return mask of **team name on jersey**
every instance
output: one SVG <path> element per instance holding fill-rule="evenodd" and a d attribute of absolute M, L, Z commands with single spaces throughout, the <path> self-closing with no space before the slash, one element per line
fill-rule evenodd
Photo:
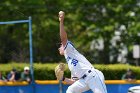
<path fill-rule="evenodd" d="M 78 64 L 78 60 L 70 57 L 68 56 L 66 60 L 67 60 L 68 63 L 70 59 L 71 61 L 71 65 L 76 66 Z"/>

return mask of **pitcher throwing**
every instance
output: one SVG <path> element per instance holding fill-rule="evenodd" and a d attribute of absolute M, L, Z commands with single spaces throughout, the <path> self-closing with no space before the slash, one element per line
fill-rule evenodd
<path fill-rule="evenodd" d="M 64 19 L 65 13 L 62 11 L 59 12 L 60 29 L 60 34 L 61 44 L 59 50 L 60 55 L 64 55 L 65 58 L 67 62 L 69 68 L 71 72 L 71 78 L 68 78 L 64 77 L 60 79 L 66 82 L 66 83 L 71 84 L 68 88 L 66 92 L 67 93 L 81 93 L 87 91 L 91 89 L 93 92 L 94 93 L 107 93 L 106 87 L 104 81 L 104 76 L 102 72 L 94 68 L 90 62 L 81 54 L 76 50 L 72 43 L 68 40 L 67 35 L 67 34 L 64 29 Z"/>

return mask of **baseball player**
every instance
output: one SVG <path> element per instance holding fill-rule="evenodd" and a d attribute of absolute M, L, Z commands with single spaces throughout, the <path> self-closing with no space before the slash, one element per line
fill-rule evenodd
<path fill-rule="evenodd" d="M 76 50 L 72 43 L 68 40 L 67 35 L 67 34 L 64 29 L 64 19 L 65 13 L 62 11 L 59 12 L 60 29 L 60 34 L 61 44 L 59 50 L 60 55 L 64 55 L 65 58 L 67 62 L 69 69 L 70 69 L 72 78 L 71 79 L 69 78 L 63 77 L 63 79 L 62 80 L 69 84 L 71 84 L 68 88 L 66 92 L 67 93 L 81 93 L 91 89 L 94 93 L 107 93 L 106 87 L 104 81 L 104 76 L 101 71 L 98 70 L 94 68 L 90 62 L 81 54 Z M 79 78 L 75 80 L 74 78 Z"/>

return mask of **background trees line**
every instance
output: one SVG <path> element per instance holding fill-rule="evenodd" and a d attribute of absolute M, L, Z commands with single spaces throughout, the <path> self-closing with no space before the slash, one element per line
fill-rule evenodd
<path fill-rule="evenodd" d="M 105 63 L 105 64 L 121 62 L 131 62 L 135 59 L 132 58 L 132 48 L 134 43 L 139 43 L 140 41 L 139 36 L 140 38 L 140 21 L 139 23 L 140 18 L 139 14 L 140 10 L 140 2 L 137 0 L 111 0 L 107 1 L 107 0 L 102 1 L 94 0 L 83 0 L 81 3 L 81 0 L 70 0 L 66 1 L 60 0 L 19 0 L 15 1 L 9 0 L 0 1 L 0 21 L 5 21 L 26 19 L 30 16 L 32 16 L 33 22 L 33 48 L 34 62 L 55 62 L 64 60 L 58 54 L 57 47 L 56 45 L 59 41 L 59 33 L 58 12 L 61 10 L 66 11 L 65 28 L 69 35 L 69 39 L 74 43 L 78 50 L 84 54 L 92 63 Z M 25 62 L 29 61 L 28 36 L 28 24 L 14 24 L 12 25 L 0 25 L 0 62 L 3 63 L 13 61 Z"/>

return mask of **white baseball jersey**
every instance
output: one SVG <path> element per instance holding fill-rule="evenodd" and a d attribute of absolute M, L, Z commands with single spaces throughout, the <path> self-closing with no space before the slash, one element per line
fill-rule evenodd
<path fill-rule="evenodd" d="M 74 78 L 75 77 L 81 78 L 85 73 L 86 71 L 94 68 L 90 62 L 81 54 L 74 48 L 73 44 L 69 41 L 67 41 L 67 43 L 64 49 L 64 55 L 66 60 L 68 64 L 69 70 L 70 68 L 71 74 Z"/>

